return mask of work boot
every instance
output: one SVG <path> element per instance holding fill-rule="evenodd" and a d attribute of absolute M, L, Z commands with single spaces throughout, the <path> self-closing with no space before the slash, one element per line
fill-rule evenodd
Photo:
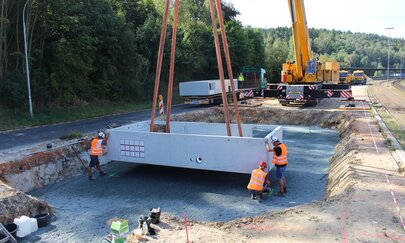
<path fill-rule="evenodd" d="M 95 178 L 91 176 L 90 177 L 89 175 L 88 180 L 95 180 Z"/>
<path fill-rule="evenodd" d="M 284 197 L 285 196 L 283 192 L 279 191 L 276 195 L 280 197 Z"/>
<path fill-rule="evenodd" d="M 100 172 L 100 176 L 104 176 L 108 174 L 102 171 Z"/>
<path fill-rule="evenodd" d="M 259 195 L 258 200 L 259 203 L 262 203 L 263 201 L 263 195 Z"/>
<path fill-rule="evenodd" d="M 271 196 L 273 194 L 274 190 L 270 188 L 270 190 L 268 194 L 268 196 Z"/>
<path fill-rule="evenodd" d="M 251 194 L 251 198 L 252 200 L 256 200 L 256 195 L 255 194 Z"/>
<path fill-rule="evenodd" d="M 269 198 L 272 194 L 273 192 L 274 191 L 270 188 L 269 187 L 267 192 L 267 189 L 261 193 L 263 199 Z"/>

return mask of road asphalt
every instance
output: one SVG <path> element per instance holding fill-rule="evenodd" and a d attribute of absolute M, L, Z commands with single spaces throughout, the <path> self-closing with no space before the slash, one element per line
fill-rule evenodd
<path fill-rule="evenodd" d="M 105 130 L 107 125 L 115 123 L 123 125 L 139 121 L 149 120 L 151 114 L 150 110 L 145 110 L 123 114 L 114 115 L 90 119 L 44 126 L 0 132 L 0 151 L 31 144 L 35 144 L 56 139 L 57 139 L 63 135 L 68 133 L 73 130 L 81 132 L 83 134 L 94 133 L 99 130 Z M 201 106 L 185 105 L 176 105 L 172 107 L 172 114 L 177 114 L 204 109 Z"/>

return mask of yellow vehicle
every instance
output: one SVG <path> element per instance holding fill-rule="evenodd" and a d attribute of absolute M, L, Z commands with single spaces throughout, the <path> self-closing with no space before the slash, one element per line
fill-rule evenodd
<path fill-rule="evenodd" d="M 352 79 L 352 77 L 350 73 L 347 71 L 343 70 L 339 72 L 339 83 L 341 83 L 350 84 Z"/>
<path fill-rule="evenodd" d="M 288 61 L 282 65 L 282 82 L 291 83 L 312 83 L 320 81 L 323 81 L 323 74 L 318 76 L 318 73 L 323 72 L 323 68 L 321 64 L 316 60 L 311 60 L 311 50 L 309 34 L 305 13 L 305 9 L 304 5 L 303 0 L 297 0 L 295 1 L 288 1 L 291 16 L 292 20 L 292 28 L 294 45 L 295 55 L 295 61 Z"/>
<path fill-rule="evenodd" d="M 342 90 L 348 91 L 348 84 L 338 84 L 339 74 L 339 63 L 335 62 L 331 62 L 323 64 L 317 60 L 312 59 L 309 33 L 305 13 L 304 0 L 288 0 L 289 8 L 292 21 L 292 30 L 294 45 L 295 61 L 288 61 L 282 65 L 281 78 L 282 84 L 268 84 L 268 88 L 263 93 L 265 97 L 277 97 L 281 105 L 295 104 L 304 105 L 316 105 L 320 99 L 330 97 L 340 97 Z"/>
<path fill-rule="evenodd" d="M 363 70 L 358 70 L 354 71 L 352 75 L 352 79 L 351 84 L 354 85 L 365 85 L 366 83 L 366 76 Z"/>

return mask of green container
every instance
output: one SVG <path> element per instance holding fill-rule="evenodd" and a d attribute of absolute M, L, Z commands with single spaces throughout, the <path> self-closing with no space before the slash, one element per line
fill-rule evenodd
<path fill-rule="evenodd" d="M 113 235 L 112 239 L 112 243 L 125 243 L 127 239 L 126 237 L 114 237 Z"/>
<path fill-rule="evenodd" d="M 125 233 L 129 231 L 128 220 L 120 219 L 116 221 L 114 221 L 111 225 L 111 232 L 116 235 L 119 235 Z"/>

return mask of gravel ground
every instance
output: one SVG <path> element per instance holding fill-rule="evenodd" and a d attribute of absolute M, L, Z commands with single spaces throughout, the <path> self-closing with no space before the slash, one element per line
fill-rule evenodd
<path fill-rule="evenodd" d="M 142 214 L 146 215 L 149 208 L 160 207 L 163 211 L 182 218 L 185 212 L 190 220 L 207 221 L 227 221 L 241 217 L 261 215 L 265 212 L 272 212 L 322 199 L 326 181 L 323 177 L 328 170 L 328 159 L 333 155 L 338 139 L 338 132 L 330 130 L 311 127 L 292 127 L 286 126 L 284 132 L 284 141 L 289 149 L 289 165 L 286 172 L 288 193 L 284 198 L 272 196 L 260 205 L 257 201 L 250 200 L 246 186 L 249 179 L 249 175 L 194 170 L 175 168 L 139 165 L 119 162 L 111 163 L 103 167 L 111 176 L 97 178 L 95 181 L 88 181 L 86 175 L 70 178 L 63 181 L 32 192 L 31 194 L 48 202 L 51 206 L 55 207 L 57 219 L 51 225 L 41 229 L 28 237 L 24 238 L 21 242 L 99 242 L 110 232 L 105 222 L 114 217 L 128 218 L 131 230 L 137 226 L 137 218 Z M 271 170 L 272 186 L 278 192 L 278 184 L 275 178 L 275 173 Z"/>

